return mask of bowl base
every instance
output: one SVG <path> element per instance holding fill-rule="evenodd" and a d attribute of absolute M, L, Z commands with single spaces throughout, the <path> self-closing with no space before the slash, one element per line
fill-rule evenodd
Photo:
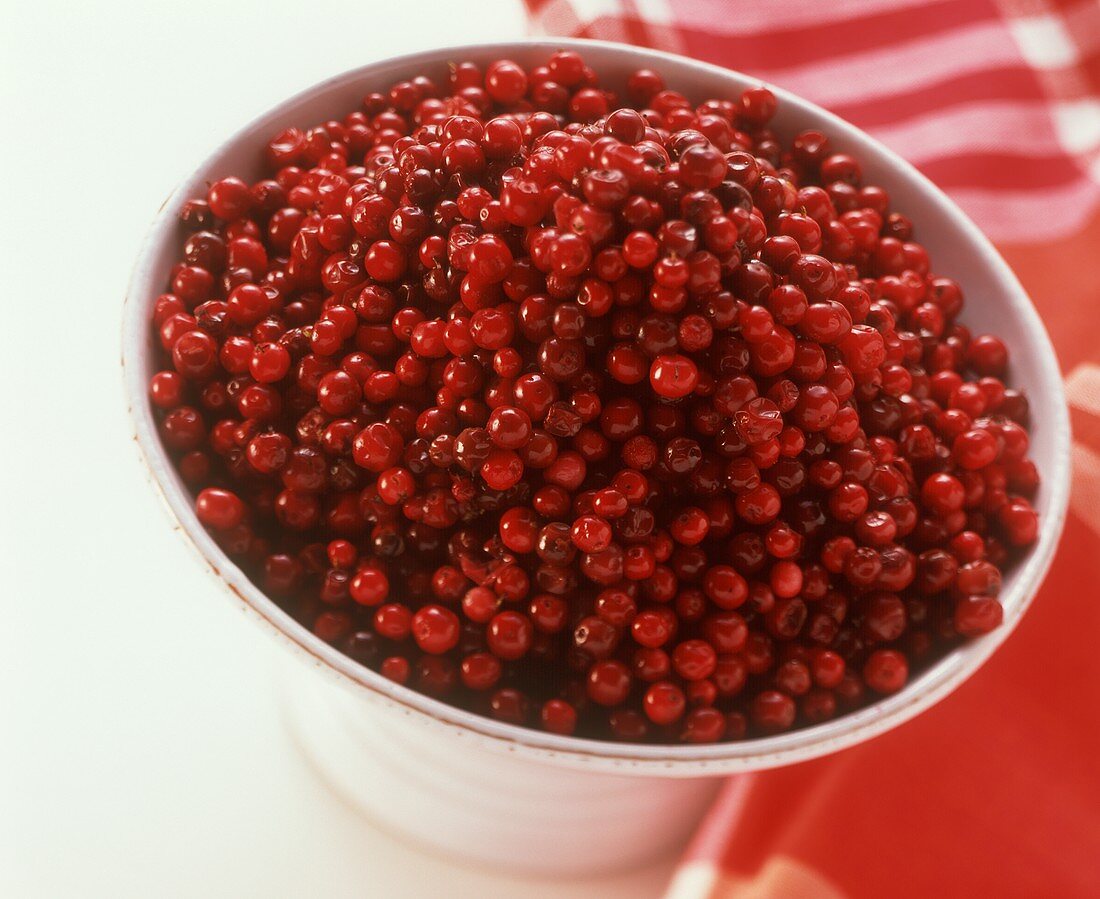
<path fill-rule="evenodd" d="M 722 779 L 621 775 L 556 766 L 525 758 L 515 751 L 493 752 L 456 730 L 441 733 L 399 707 L 354 695 L 292 658 L 281 659 L 278 672 L 288 724 L 298 745 L 324 780 L 343 799 L 382 828 L 459 861 L 487 866 L 494 870 L 562 877 L 588 876 L 651 864 L 684 847 L 712 799 Z"/>

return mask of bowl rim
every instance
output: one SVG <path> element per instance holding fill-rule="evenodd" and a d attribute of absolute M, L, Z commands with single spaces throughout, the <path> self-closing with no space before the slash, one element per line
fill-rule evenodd
<path fill-rule="evenodd" d="M 734 70 L 670 53 L 613 42 L 568 38 L 531 38 L 450 46 L 395 56 L 360 66 L 314 84 L 253 118 L 210 151 L 162 204 L 144 240 L 125 296 L 122 335 L 122 368 L 134 439 L 149 476 L 179 531 L 241 607 L 347 688 L 498 751 L 518 752 L 572 767 L 675 776 L 753 771 L 815 758 L 859 743 L 898 726 L 939 701 L 968 679 L 1011 634 L 1032 600 L 1053 559 L 1066 515 L 1070 478 L 1070 427 L 1057 358 L 1041 319 L 1015 275 L 977 226 L 937 187 L 900 156 L 848 122 L 793 93 Z M 764 84 L 775 93 L 782 107 L 793 109 L 811 125 L 824 128 L 835 142 L 890 169 L 890 178 L 904 180 L 957 225 L 1004 292 L 1005 301 L 1036 336 L 1039 376 L 1027 390 L 1055 403 L 1049 414 L 1054 455 L 1041 487 L 1049 496 L 1038 543 L 1013 572 L 1013 584 L 1002 596 L 1007 612 L 1001 628 L 956 648 L 914 678 L 903 690 L 826 722 L 777 735 L 709 745 L 633 744 L 557 735 L 484 717 L 404 687 L 357 663 L 301 625 L 260 590 L 205 532 L 158 436 L 145 380 L 149 303 L 164 287 L 156 258 L 167 242 L 179 240 L 177 209 L 206 181 L 205 174 L 222 156 L 258 130 L 269 129 L 288 109 L 357 82 L 392 78 L 387 69 L 411 70 L 456 59 L 554 51 L 563 48 L 619 57 L 639 66 L 674 68 L 678 78 L 688 72 L 735 87 Z"/>

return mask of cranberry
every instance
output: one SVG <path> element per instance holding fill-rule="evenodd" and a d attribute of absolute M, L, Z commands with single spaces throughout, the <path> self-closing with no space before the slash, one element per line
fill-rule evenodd
<path fill-rule="evenodd" d="M 375 606 L 380 604 L 387 598 L 389 591 L 389 582 L 384 572 L 378 568 L 361 568 L 353 577 L 349 585 L 349 591 L 352 597 L 357 603 L 367 606 Z"/>
<path fill-rule="evenodd" d="M 499 613 L 492 618 L 486 630 L 486 639 L 490 649 L 496 656 L 507 661 L 519 659 L 526 654 L 531 645 L 533 628 L 529 619 L 521 613 L 509 611 Z"/>
<path fill-rule="evenodd" d="M 649 378 L 654 392 L 663 397 L 670 398 L 678 398 L 686 396 L 694 391 L 698 382 L 698 371 L 695 363 L 687 357 L 680 355 L 661 355 L 655 359 L 650 370 Z"/>
<path fill-rule="evenodd" d="M 863 670 L 863 677 L 868 686 L 880 693 L 894 693 L 901 689 L 905 684 L 908 678 L 908 664 L 905 656 L 898 651 L 882 649 L 872 653 L 865 664 Z"/>
<path fill-rule="evenodd" d="M 708 643 L 702 640 L 690 640 L 679 643 L 672 654 L 673 669 L 683 678 L 688 681 L 697 681 L 710 676 L 715 670 L 717 663 L 717 656 L 714 648 Z"/>
<path fill-rule="evenodd" d="M 490 451 L 488 457 L 482 465 L 480 471 L 485 483 L 493 490 L 506 490 L 518 483 L 522 477 L 524 469 L 522 460 L 514 451 L 510 450 L 497 448 Z"/>
<path fill-rule="evenodd" d="M 240 179 L 235 177 L 227 177 L 212 184 L 209 189 L 206 198 L 211 211 L 219 218 L 226 221 L 230 221 L 241 218 L 248 213 L 252 204 L 252 195 L 248 185 Z"/>
<path fill-rule="evenodd" d="M 228 531 L 238 526 L 243 520 L 246 512 L 244 504 L 236 494 L 230 491 L 218 488 L 204 488 L 196 497 L 196 513 L 200 521 L 206 526 L 218 531 Z"/>
<path fill-rule="evenodd" d="M 588 697 L 594 702 L 602 706 L 614 707 L 625 702 L 629 694 L 631 682 L 630 672 L 624 664 L 615 660 L 596 661 L 588 671 L 586 688 Z"/>
<path fill-rule="evenodd" d="M 612 529 L 608 522 L 594 515 L 587 515 L 577 518 L 572 527 L 572 541 L 577 548 L 586 553 L 597 553 L 602 551 L 610 545 L 612 537 Z"/>
<path fill-rule="evenodd" d="M 353 448 L 354 459 L 357 464 L 373 472 L 379 473 L 394 466 L 399 461 L 403 446 L 401 436 L 393 426 L 384 422 L 376 422 L 368 426 L 355 437 Z"/>
<path fill-rule="evenodd" d="M 956 604 L 954 615 L 954 627 L 961 634 L 968 636 L 976 636 L 992 630 L 1001 623 L 1003 616 L 1003 609 L 997 598 L 986 596 L 966 596 Z"/>
<path fill-rule="evenodd" d="M 776 732 L 789 729 L 793 725 L 796 714 L 796 708 L 793 699 L 788 695 L 778 690 L 765 690 L 758 694 L 753 701 L 751 710 L 754 723 L 765 732 Z"/>
<path fill-rule="evenodd" d="M 565 700 L 553 699 L 546 702 L 541 709 L 540 718 L 543 728 L 549 732 L 564 735 L 570 735 L 575 731 L 577 724 L 577 713 L 575 708 Z"/>
<path fill-rule="evenodd" d="M 464 685 L 472 690 L 483 691 L 492 688 L 500 680 L 502 669 L 502 663 L 498 658 L 490 653 L 478 652 L 467 656 L 462 660 L 460 668 L 460 676 Z"/>
<path fill-rule="evenodd" d="M 194 497 L 196 516 L 223 548 L 313 633 L 394 681 L 505 720 L 563 735 L 704 743 L 757 736 L 815 723 L 905 687 L 909 676 L 964 639 L 979 638 L 1002 623 L 1002 576 L 1038 539 L 1040 474 L 1029 457 L 1027 398 L 1008 384 L 1009 349 L 999 337 L 965 328 L 963 286 L 936 274 L 914 224 L 825 133 L 804 130 L 785 143 L 769 128 L 779 103 L 765 87 L 695 105 L 648 69 L 627 75 L 624 107 L 577 52 L 563 49 L 532 69 L 503 58 L 481 66 L 458 60 L 443 84 L 418 76 L 366 97 L 361 108 L 310 129 L 286 128 L 257 150 L 265 169 L 252 184 L 229 174 L 183 208 L 180 255 L 149 311 L 157 363 L 147 394 L 165 446 Z"/>
<path fill-rule="evenodd" d="M 642 708 L 647 717 L 656 724 L 663 725 L 671 724 L 680 719 L 683 715 L 686 708 L 686 699 L 682 689 L 667 680 L 653 684 L 646 692 L 643 699 Z"/>
<path fill-rule="evenodd" d="M 446 653 L 457 645 L 460 635 L 460 623 L 458 617 L 447 608 L 437 605 L 426 605 L 416 612 L 412 620 L 412 632 L 417 644 L 423 651 L 436 655 Z"/>

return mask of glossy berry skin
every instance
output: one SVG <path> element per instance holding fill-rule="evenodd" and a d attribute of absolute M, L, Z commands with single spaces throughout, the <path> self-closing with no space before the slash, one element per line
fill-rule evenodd
<path fill-rule="evenodd" d="M 333 120 L 284 129 L 256 151 L 265 169 L 253 183 L 227 172 L 181 210 L 180 254 L 148 312 L 155 361 L 147 396 L 165 449 L 194 498 L 195 516 L 225 553 L 314 635 L 396 683 L 511 724 L 567 737 L 694 744 L 756 738 L 826 721 L 906 689 L 919 672 L 965 640 L 980 640 L 1003 624 L 1002 582 L 1039 538 L 1041 473 L 1029 457 L 1029 410 L 1004 339 L 967 328 L 965 285 L 939 275 L 916 226 L 852 156 L 815 129 L 778 136 L 770 129 L 779 101 L 763 86 L 722 98 L 689 98 L 651 69 L 629 74 L 613 93 L 575 50 L 559 50 L 537 64 L 457 61 L 442 77 L 417 77 L 371 93 Z"/>
<path fill-rule="evenodd" d="M 895 693 L 903 687 L 908 678 L 908 664 L 905 658 L 901 653 L 891 650 L 876 650 L 868 659 L 864 667 L 864 679 L 871 688 L 880 693 Z"/>
<path fill-rule="evenodd" d="M 526 654 L 532 643 L 532 625 L 527 617 L 518 612 L 504 611 L 495 616 L 489 623 L 486 632 L 486 637 L 490 650 L 501 659 L 507 661 L 514 661 Z"/>
<path fill-rule="evenodd" d="M 614 660 L 596 661 L 588 671 L 586 690 L 588 698 L 593 702 L 610 708 L 624 703 L 629 695 L 631 683 L 630 671 L 623 663 Z"/>
<path fill-rule="evenodd" d="M 685 356 L 674 354 L 657 356 L 651 367 L 649 377 L 654 392 L 665 398 L 677 399 L 686 396 L 694 391 L 698 382 L 698 371 L 695 363 Z"/>
<path fill-rule="evenodd" d="M 243 520 L 246 512 L 244 504 L 237 495 L 229 491 L 217 488 L 206 488 L 200 492 L 196 500 L 196 513 L 200 521 L 206 526 L 218 531 L 228 531 L 240 524 Z"/>
<path fill-rule="evenodd" d="M 648 689 L 643 699 L 643 710 L 647 717 L 656 724 L 665 725 L 673 723 L 683 716 L 686 706 L 686 699 L 681 689 L 670 682 L 664 681 L 653 685 Z"/>
<path fill-rule="evenodd" d="M 549 732 L 567 736 L 573 734 L 577 725 L 577 714 L 573 706 L 563 700 L 554 699 L 546 702 L 540 712 L 540 717 L 543 728 Z"/>
<path fill-rule="evenodd" d="M 447 608 L 437 605 L 427 605 L 418 610 L 412 617 L 412 632 L 418 646 L 425 652 L 438 655 L 448 652 L 457 645 L 460 635 L 460 622 L 457 616 Z"/>
<path fill-rule="evenodd" d="M 612 540 L 613 532 L 611 525 L 605 520 L 593 515 L 588 515 L 579 517 L 573 524 L 571 534 L 572 541 L 577 548 L 583 552 L 590 553 L 597 553 L 607 549 Z"/>
<path fill-rule="evenodd" d="M 353 577 L 349 585 L 349 592 L 354 601 L 365 606 L 377 606 L 385 600 L 389 592 L 389 582 L 384 572 L 376 568 L 367 567 L 359 570 Z"/>

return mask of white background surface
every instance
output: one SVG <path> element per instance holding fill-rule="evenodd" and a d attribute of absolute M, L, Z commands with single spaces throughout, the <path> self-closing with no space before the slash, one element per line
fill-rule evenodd
<path fill-rule="evenodd" d="M 177 180 L 239 124 L 310 83 L 370 60 L 440 44 L 519 37 L 525 29 L 519 2 L 311 2 L 65 3 L 0 1 L 0 302 L 5 318 L 0 373 L 0 894 L 7 897 L 393 897 L 647 897 L 659 895 L 672 863 L 600 882 L 553 883 L 516 880 L 439 861 L 373 830 L 316 781 L 285 735 L 268 671 L 269 639 L 235 610 L 172 531 L 142 473 L 130 441 L 118 365 L 120 305 L 131 265 L 148 223 Z"/>

